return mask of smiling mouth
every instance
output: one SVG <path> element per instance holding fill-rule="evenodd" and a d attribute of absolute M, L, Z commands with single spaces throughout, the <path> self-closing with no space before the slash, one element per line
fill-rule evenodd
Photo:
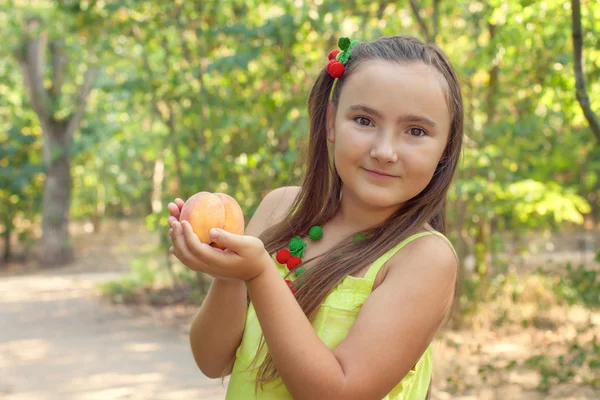
<path fill-rule="evenodd" d="M 388 174 L 381 172 L 371 170 L 364 168 L 362 168 L 366 171 L 371 175 L 379 177 L 390 178 L 397 178 L 398 176 Z"/>

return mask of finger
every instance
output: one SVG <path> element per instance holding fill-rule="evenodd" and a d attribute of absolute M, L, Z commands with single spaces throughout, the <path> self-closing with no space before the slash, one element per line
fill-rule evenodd
<path fill-rule="evenodd" d="M 181 199 L 180 198 L 176 198 L 174 202 L 180 211 L 183 207 L 185 202 Z"/>
<path fill-rule="evenodd" d="M 180 213 L 180 209 L 175 203 L 171 202 L 170 202 L 167 207 L 171 216 L 176 217 L 174 218 L 179 219 Z"/>
<path fill-rule="evenodd" d="M 169 216 L 167 222 L 168 220 L 168 224 L 171 228 L 173 223 L 173 222 L 177 221 L 177 217 L 176 219 L 174 216 Z"/>
<path fill-rule="evenodd" d="M 187 266 L 188 266 L 188 261 L 177 246 L 174 245 L 169 248 L 169 252 L 172 254 L 183 263 Z M 173 240 L 174 237 L 172 233 L 173 229 L 171 229 L 170 232 L 172 238 L 172 242 Z"/>
<path fill-rule="evenodd" d="M 209 235 L 210 239 L 215 243 L 238 254 L 241 254 L 247 246 L 247 242 L 245 236 L 233 234 L 224 230 L 214 228 L 210 230 Z"/>
<path fill-rule="evenodd" d="M 191 226 L 188 221 L 183 221 L 179 224 L 181 225 L 186 245 L 192 254 L 201 259 L 206 249 L 206 247 L 210 247 L 210 245 L 202 243 L 199 238 L 194 232 Z"/>
<path fill-rule="evenodd" d="M 181 225 L 178 221 L 173 222 L 172 242 L 173 242 L 176 254 L 178 254 L 178 258 L 187 265 L 190 266 L 197 263 L 196 257 L 191 253 L 186 244 Z"/>
<path fill-rule="evenodd" d="M 239 255 L 229 249 L 222 250 L 203 243 L 201 243 L 196 249 L 199 253 L 202 262 L 211 268 L 215 268 L 223 273 L 239 263 L 240 259 Z"/>
<path fill-rule="evenodd" d="M 169 252 L 175 256 L 179 261 L 192 270 L 196 271 L 200 271 L 199 270 L 195 265 L 189 264 L 189 261 L 182 255 L 181 251 L 176 248 L 174 245 L 169 248 Z"/>
<path fill-rule="evenodd" d="M 235 253 L 227 249 L 224 251 L 218 248 L 214 248 L 208 244 L 202 243 L 196 234 L 194 233 L 192 228 L 188 221 L 183 221 L 177 224 L 181 225 L 187 248 L 194 260 L 194 265 L 197 265 L 204 272 L 210 274 L 213 270 L 234 265 L 235 262 L 239 261 L 239 256 Z"/>

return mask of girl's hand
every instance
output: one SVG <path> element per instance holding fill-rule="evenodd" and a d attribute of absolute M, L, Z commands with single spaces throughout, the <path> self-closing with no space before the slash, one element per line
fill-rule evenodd
<path fill-rule="evenodd" d="M 180 261 L 190 269 L 208 274 L 218 279 L 234 279 L 249 281 L 257 277 L 272 263 L 271 258 L 265 249 L 262 241 L 258 237 L 243 235 L 236 235 L 220 229 L 211 229 L 210 236 L 212 241 L 227 249 L 222 250 L 201 242 L 187 221 L 173 221 L 169 232 L 174 246 L 170 248 L 170 252 L 176 256 Z"/>
<path fill-rule="evenodd" d="M 174 202 L 170 202 L 167 207 L 169 211 L 170 215 L 168 218 L 168 223 L 171 228 L 172 228 L 172 223 L 175 221 L 179 221 L 180 214 L 184 204 L 183 200 L 179 198 L 175 198 Z"/>

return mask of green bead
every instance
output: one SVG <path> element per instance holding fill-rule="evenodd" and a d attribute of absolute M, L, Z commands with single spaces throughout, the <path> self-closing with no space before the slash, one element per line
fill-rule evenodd
<path fill-rule="evenodd" d="M 340 37 L 338 40 L 338 45 L 341 50 L 346 50 L 350 47 L 351 41 L 348 37 Z"/>
<path fill-rule="evenodd" d="M 306 246 L 306 244 L 302 239 L 301 237 L 297 236 L 291 239 L 289 243 L 290 253 L 295 256 L 302 258 L 304 253 L 304 250 Z"/>
<path fill-rule="evenodd" d="M 358 242 L 366 239 L 367 237 L 367 235 L 363 233 L 359 233 L 359 234 L 354 235 L 353 240 L 354 242 Z"/>
<path fill-rule="evenodd" d="M 311 227 L 309 231 L 309 236 L 311 240 L 315 241 L 321 239 L 323 235 L 323 231 L 321 227 L 321 226 L 316 225 L 312 227 Z"/>
<path fill-rule="evenodd" d="M 338 61 L 340 61 L 343 65 L 347 64 L 351 54 L 350 55 L 350 51 L 343 51 L 338 54 Z"/>
<path fill-rule="evenodd" d="M 304 269 L 306 268 L 299 266 L 294 269 L 294 274 L 295 272 L 296 277 L 298 277 L 307 271 Z"/>

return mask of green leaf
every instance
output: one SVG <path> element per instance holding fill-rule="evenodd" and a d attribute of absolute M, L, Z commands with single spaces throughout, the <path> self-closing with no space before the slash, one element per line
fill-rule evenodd
<path fill-rule="evenodd" d="M 351 41 L 348 37 L 341 37 L 340 39 L 339 37 L 338 44 L 339 48 L 343 51 L 345 51 L 350 47 Z"/>

